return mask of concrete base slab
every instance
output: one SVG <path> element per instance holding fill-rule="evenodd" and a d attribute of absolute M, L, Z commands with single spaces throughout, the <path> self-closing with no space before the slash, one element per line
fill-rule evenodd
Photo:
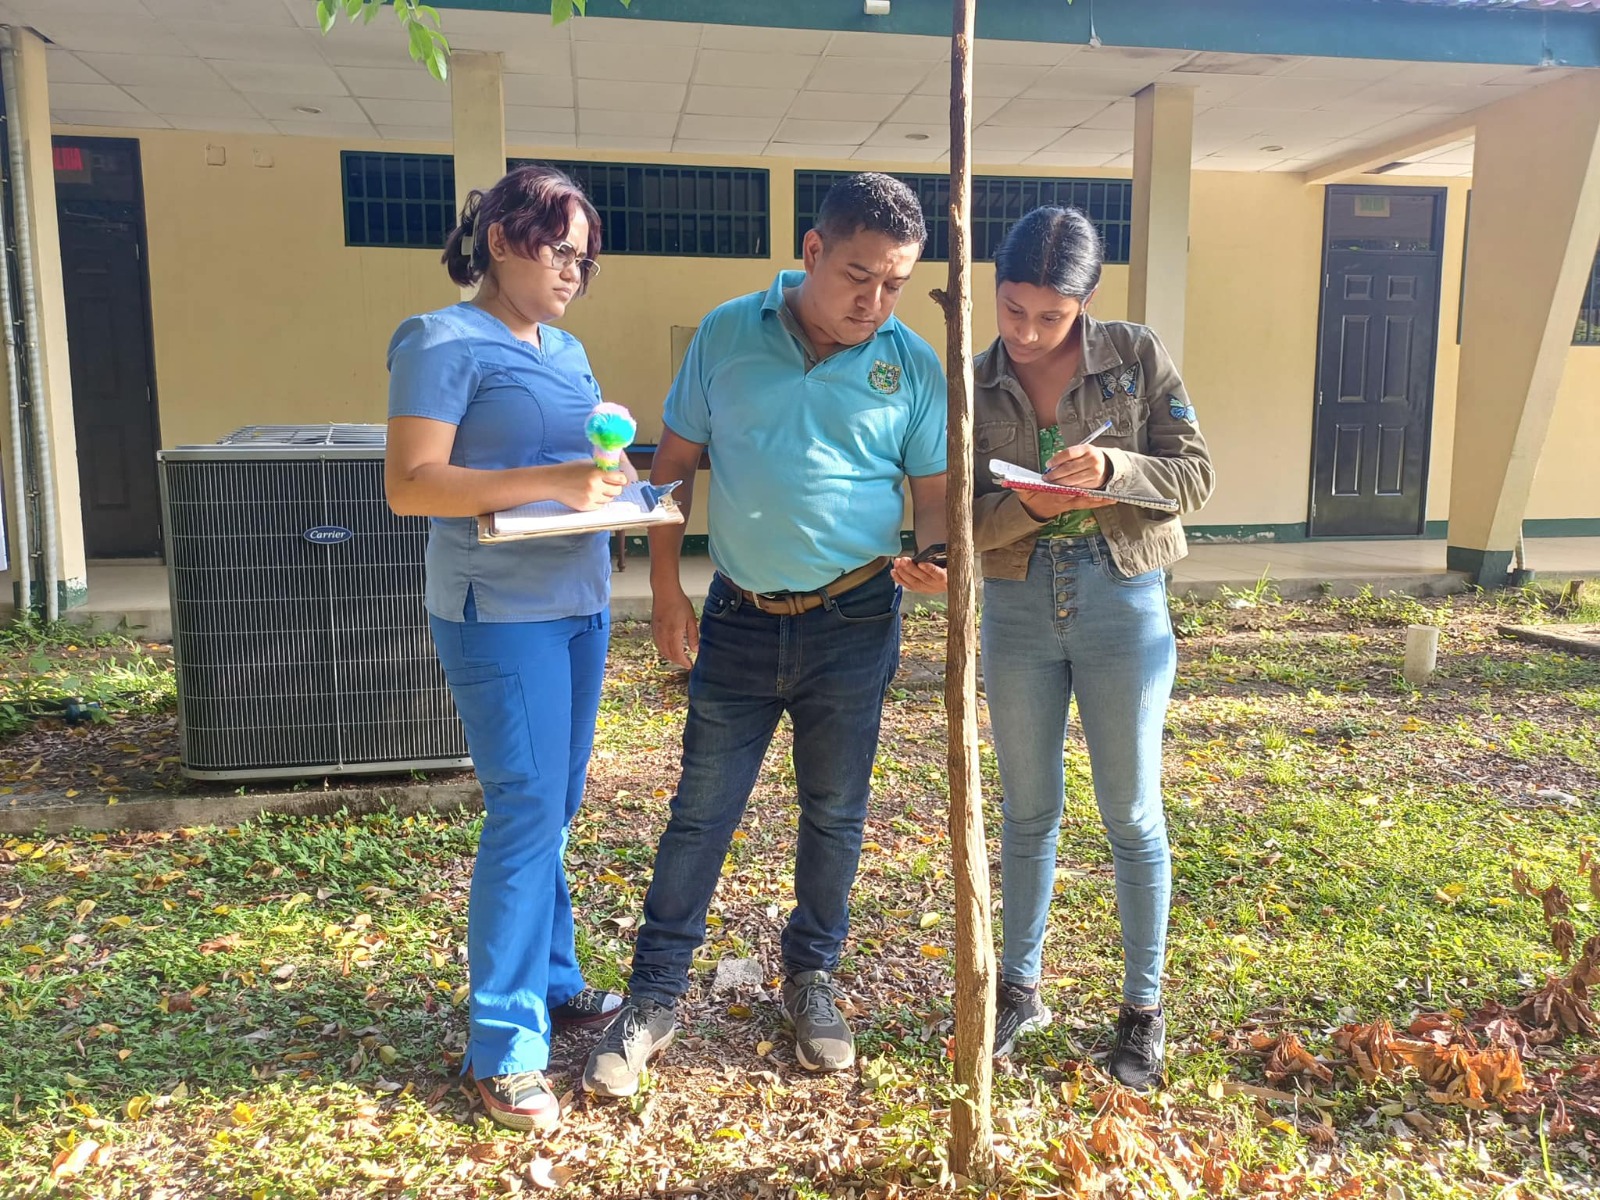
<path fill-rule="evenodd" d="M 1574 654 L 1600 657 L 1600 625 L 1584 624 L 1553 624 L 1536 626 L 1524 626 L 1514 625 L 1501 627 L 1502 634 L 1513 639 L 1546 646 Z"/>
<path fill-rule="evenodd" d="M 208 825 L 233 825 L 269 814 L 315 817 L 331 815 L 340 811 L 361 815 L 389 808 L 402 815 L 428 810 L 476 809 L 481 806 L 481 789 L 475 781 L 436 784 L 423 783 L 330 790 L 248 794 L 125 797 L 114 805 L 65 802 L 57 805 L 0 809 L 0 836 L 64 835 L 75 829 L 90 831 L 163 830 Z"/>

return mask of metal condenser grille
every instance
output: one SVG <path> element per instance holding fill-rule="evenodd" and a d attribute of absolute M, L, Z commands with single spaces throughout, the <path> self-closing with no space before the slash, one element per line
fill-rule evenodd
<path fill-rule="evenodd" d="M 429 635 L 423 597 L 426 520 L 395 517 L 383 499 L 381 443 L 309 433 L 166 452 L 161 456 L 185 772 L 210 777 L 319 774 L 465 765 L 465 740 Z"/>

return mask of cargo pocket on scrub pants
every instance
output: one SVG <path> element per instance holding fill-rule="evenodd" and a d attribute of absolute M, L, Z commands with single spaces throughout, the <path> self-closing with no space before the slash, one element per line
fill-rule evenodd
<path fill-rule="evenodd" d="M 479 779 L 485 784 L 508 785 L 538 779 L 538 766 L 533 751 L 529 716 L 520 676 L 505 673 L 497 663 L 446 670 L 446 678 L 464 728 L 472 761 Z"/>

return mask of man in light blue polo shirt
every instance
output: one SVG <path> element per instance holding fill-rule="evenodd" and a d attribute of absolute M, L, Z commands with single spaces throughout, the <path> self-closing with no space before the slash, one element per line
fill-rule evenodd
<path fill-rule="evenodd" d="M 784 1012 L 795 1028 L 798 1061 L 809 1070 L 839 1070 L 854 1063 L 854 1036 L 838 1010 L 832 980 L 848 930 L 848 899 L 859 859 L 884 696 L 898 663 L 900 590 L 943 591 L 944 570 L 899 555 L 907 488 L 919 548 L 944 542 L 946 392 L 943 370 L 933 349 L 892 315 L 927 237 L 915 194 L 889 175 L 855 174 L 832 187 L 804 241 L 804 272 L 782 271 L 769 289 L 721 304 L 703 320 L 666 400 L 664 437 L 654 460 L 652 481 L 684 480 L 675 497 L 685 509 L 702 450 L 711 456 L 710 547 L 717 570 L 698 623 L 679 579 L 682 527 L 651 530 L 652 627 L 662 655 L 691 670 L 680 784 L 658 850 L 634 957 L 629 997 L 589 1059 L 583 1085 L 600 1095 L 631 1095 L 646 1063 L 675 1036 L 675 1003 L 685 990 L 723 863 L 781 714 L 791 715 L 800 814 L 795 867 L 795 906 L 782 936 Z"/>

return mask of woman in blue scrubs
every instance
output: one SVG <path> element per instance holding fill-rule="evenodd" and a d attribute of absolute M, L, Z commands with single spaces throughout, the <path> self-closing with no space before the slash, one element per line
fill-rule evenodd
<path fill-rule="evenodd" d="M 545 1078 L 553 1026 L 608 1020 L 621 998 L 587 987 L 576 958 L 573 917 L 563 862 L 568 830 L 583 794 L 609 637 L 609 552 L 606 532 L 493 544 L 477 542 L 476 516 L 532 501 L 553 499 L 576 509 L 598 508 L 616 495 L 632 473 L 598 470 L 583 425 L 601 395 L 581 343 L 552 325 L 586 289 L 597 270 L 601 228 L 594 207 L 571 179 L 548 166 L 526 166 L 511 172 L 487 191 L 471 191 L 442 257 L 453 282 L 478 288 L 472 300 L 407 319 L 391 340 L 386 490 L 395 513 L 432 517 L 427 553 L 426 600 L 432 631 L 483 790 L 486 810 L 469 903 L 470 1035 L 462 1070 L 471 1072 L 489 1116 L 509 1128 L 550 1130 L 559 1122 L 559 1104 Z"/>

